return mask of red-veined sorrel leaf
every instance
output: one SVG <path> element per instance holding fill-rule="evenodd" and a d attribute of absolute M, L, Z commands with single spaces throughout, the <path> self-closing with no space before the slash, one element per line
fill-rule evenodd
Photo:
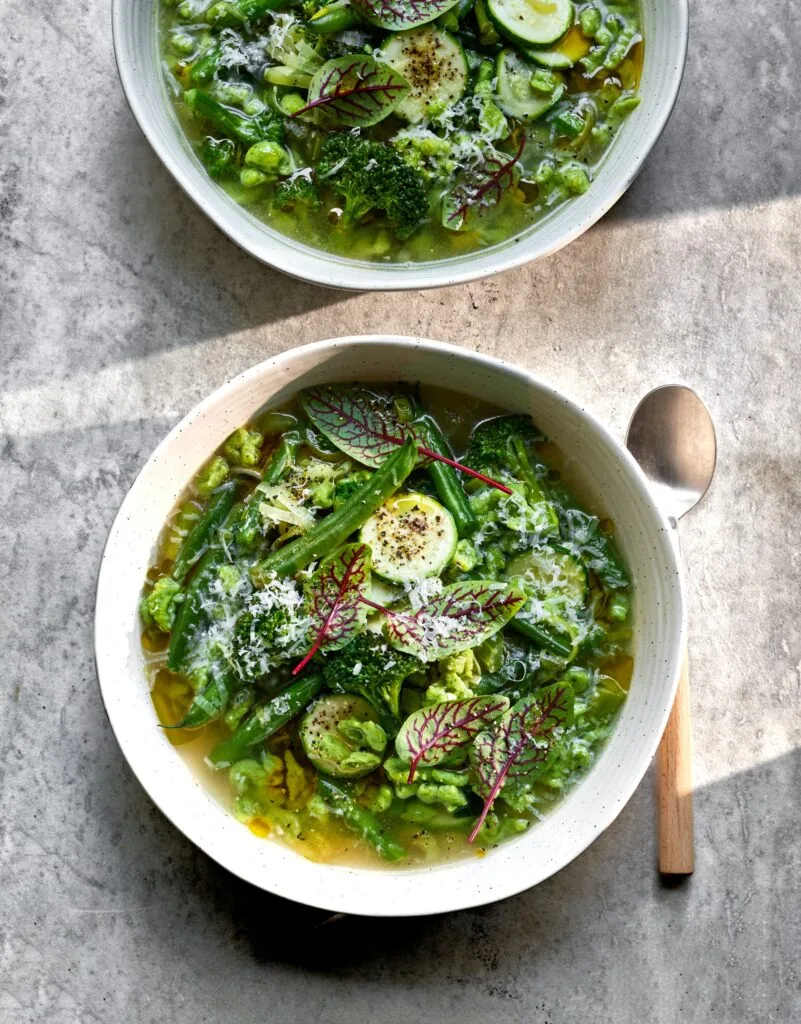
<path fill-rule="evenodd" d="M 484 807 L 468 839 L 472 844 L 507 779 L 532 781 L 546 770 L 554 756 L 557 731 L 568 727 L 573 721 L 573 692 L 568 684 L 555 683 L 540 690 L 533 696 L 520 700 L 496 722 L 490 730 L 479 733 L 471 750 L 471 763 L 479 779 L 479 791 L 485 798 Z"/>
<path fill-rule="evenodd" d="M 396 751 L 399 757 L 410 764 L 408 782 L 412 783 L 417 767 L 432 766 L 441 762 L 459 748 L 467 745 L 493 719 L 509 709 L 509 701 L 504 695 L 492 695 L 439 703 L 421 708 L 406 719 L 396 738 Z"/>
<path fill-rule="evenodd" d="M 506 190 L 515 185 L 519 177 L 518 162 L 525 146 L 525 137 L 523 137 L 516 153 L 512 156 L 495 152 L 485 156 L 484 162 L 470 172 L 469 176 L 464 177 L 444 199 L 443 208 L 443 225 L 453 230 L 461 230 L 470 211 L 477 208 L 482 209 L 497 205 Z"/>
<path fill-rule="evenodd" d="M 350 457 L 371 468 L 378 468 L 385 461 L 413 430 L 413 424 L 402 424 L 395 411 L 389 395 L 357 385 L 325 385 L 308 389 L 301 393 L 301 403 L 310 420 L 333 444 Z M 441 461 L 507 494 L 511 494 L 510 488 L 418 443 L 418 452 L 422 458 Z"/>
<path fill-rule="evenodd" d="M 373 125 L 385 118 L 408 93 L 410 89 L 409 82 L 388 65 L 366 55 L 352 55 L 333 59 L 326 62 L 315 75 L 309 88 L 307 105 L 294 116 L 316 109 L 324 110 L 342 124 L 352 127 L 365 127 Z"/>
<path fill-rule="evenodd" d="M 363 544 L 352 544 L 344 547 L 336 554 L 324 560 L 304 588 L 306 593 L 307 612 L 311 621 L 311 631 L 315 636 L 311 649 L 293 671 L 293 675 L 297 675 L 320 649 L 336 649 L 345 645 L 364 628 L 368 610 L 362 600 L 370 588 L 370 548 Z"/>
<path fill-rule="evenodd" d="M 429 662 L 458 653 L 478 645 L 501 629 L 524 605 L 526 598 L 514 585 L 504 583 L 467 580 L 445 587 L 440 595 L 415 612 L 383 609 L 387 639 L 393 647 Z"/>
<path fill-rule="evenodd" d="M 429 23 L 454 6 L 458 0 L 352 0 L 353 6 L 372 24 L 390 31 L 402 31 Z"/>

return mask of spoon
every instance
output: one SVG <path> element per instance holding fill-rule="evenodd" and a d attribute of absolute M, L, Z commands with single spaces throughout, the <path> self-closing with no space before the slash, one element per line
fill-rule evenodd
<path fill-rule="evenodd" d="M 716 462 L 716 435 L 711 417 L 701 398 L 689 387 L 669 385 L 653 389 L 638 403 L 628 427 L 626 445 L 644 472 L 659 507 L 675 530 L 679 519 L 703 498 L 712 480 Z M 687 653 L 685 648 L 682 658 L 682 668 L 675 700 L 658 752 L 659 837 L 659 870 L 664 875 L 691 875 L 694 869 L 690 704 Z"/>

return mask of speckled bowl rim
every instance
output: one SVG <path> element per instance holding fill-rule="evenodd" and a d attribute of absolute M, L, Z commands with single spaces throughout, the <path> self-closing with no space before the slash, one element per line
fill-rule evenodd
<path fill-rule="evenodd" d="M 326 910 L 372 916 L 416 916 L 465 909 L 509 897 L 546 879 L 576 858 L 614 821 L 640 782 L 656 750 L 675 695 L 685 634 L 684 596 L 674 530 L 656 506 L 641 470 L 627 451 L 594 416 L 535 375 L 494 358 L 435 341 L 397 336 L 370 335 L 338 338 L 307 345 L 273 357 L 230 380 L 190 411 L 153 452 L 126 495 L 109 533 L 99 567 L 95 619 L 95 656 L 100 690 L 113 731 L 132 770 L 156 805 L 193 843 L 233 874 L 271 893 Z M 313 863 L 278 842 L 256 838 L 202 786 L 180 755 L 159 730 L 144 678 L 137 614 L 141 584 L 167 510 L 209 452 L 246 418 L 236 403 L 244 397 L 251 413 L 278 390 L 284 397 L 312 379 L 328 379 L 324 367 L 339 360 L 350 366 L 365 366 L 368 379 L 386 379 L 368 367 L 406 367 L 396 378 L 418 380 L 425 365 L 439 383 L 446 367 L 455 389 L 470 393 L 460 382 L 469 376 L 501 394 L 519 389 L 535 412 L 546 408 L 549 419 L 573 425 L 579 444 L 595 445 L 587 464 L 608 465 L 602 477 L 607 511 L 614 513 L 614 495 L 630 516 L 639 515 L 638 539 L 619 531 L 619 541 L 635 578 L 635 665 L 631 691 L 613 735 L 592 770 L 539 825 L 486 855 L 427 868 L 374 870 Z M 655 593 L 647 598 L 653 620 L 644 624 L 643 594 Z M 635 542 L 643 548 L 632 561 Z M 186 458 L 179 454 L 187 444 L 191 450 Z"/>
<path fill-rule="evenodd" d="M 626 120 L 612 146 L 600 162 L 591 190 L 553 211 L 530 229 L 487 249 L 443 260 L 411 264 L 378 263 L 332 255 L 294 240 L 258 220 L 208 177 L 179 129 L 176 116 L 168 105 L 160 60 L 144 60 L 143 19 L 152 15 L 153 0 L 112 0 L 112 25 L 114 52 L 121 83 L 132 113 L 153 149 L 183 191 L 236 244 L 262 262 L 298 279 L 332 288 L 350 290 L 407 290 L 450 286 L 490 276 L 548 256 L 574 240 L 606 214 L 635 179 L 662 132 L 676 102 L 685 65 L 689 27 L 688 0 L 641 0 L 647 37 L 654 41 L 647 48 L 640 92 L 644 102 Z M 154 70 L 158 69 L 161 103 L 155 97 Z"/>

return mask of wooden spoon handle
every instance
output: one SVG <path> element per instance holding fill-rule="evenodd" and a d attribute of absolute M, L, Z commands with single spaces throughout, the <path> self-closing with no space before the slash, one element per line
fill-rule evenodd
<path fill-rule="evenodd" d="M 659 871 L 667 875 L 688 875 L 693 873 L 694 867 L 692 766 L 692 748 L 687 649 L 685 649 L 675 702 L 659 747 L 658 758 L 659 839 Z"/>

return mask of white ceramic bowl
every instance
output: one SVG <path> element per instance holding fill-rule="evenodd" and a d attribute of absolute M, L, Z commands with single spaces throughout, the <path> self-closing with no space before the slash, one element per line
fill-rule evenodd
<path fill-rule="evenodd" d="M 604 159 L 589 191 L 558 209 L 532 228 L 489 249 L 445 260 L 418 264 L 374 263 L 331 255 L 288 238 L 256 219 L 212 181 L 186 141 L 168 98 L 157 47 L 154 7 L 158 0 L 113 0 L 113 32 L 116 57 L 122 84 L 132 110 L 150 144 L 181 187 L 224 233 L 249 253 L 268 264 L 295 277 L 331 287 L 362 290 L 418 289 L 461 283 L 509 269 L 550 254 L 579 236 L 610 209 L 632 182 L 662 130 L 674 105 L 684 68 L 688 29 L 687 0 L 641 0 L 646 48 L 641 90 L 642 103 L 626 121 Z"/>
<path fill-rule="evenodd" d="M 228 870 L 263 889 L 294 900 L 335 911 L 369 915 L 417 915 L 456 910 L 501 899 L 541 882 L 576 857 L 614 820 L 639 783 L 655 751 L 674 696 L 683 636 L 683 602 L 680 576 L 670 528 L 654 504 L 640 470 L 624 448 L 591 416 L 549 385 L 526 372 L 493 359 L 439 343 L 409 338 L 377 336 L 336 339 L 298 348 L 264 362 L 227 383 L 189 413 L 153 453 L 126 496 L 108 538 L 99 573 L 95 627 L 96 660 L 100 685 L 110 721 L 128 763 L 157 806 L 186 836 Z M 481 396 L 513 411 L 530 412 L 541 429 L 582 466 L 581 483 L 616 524 L 619 543 L 632 572 L 635 590 L 635 667 L 630 692 L 614 732 L 592 771 L 542 823 L 482 858 L 471 858 L 426 869 L 358 869 L 312 863 L 279 843 L 257 838 L 204 788 L 158 726 L 144 674 L 137 618 L 138 599 L 160 530 L 181 491 L 214 449 L 265 403 L 281 404 L 303 386 L 356 379 L 422 381 Z"/>

